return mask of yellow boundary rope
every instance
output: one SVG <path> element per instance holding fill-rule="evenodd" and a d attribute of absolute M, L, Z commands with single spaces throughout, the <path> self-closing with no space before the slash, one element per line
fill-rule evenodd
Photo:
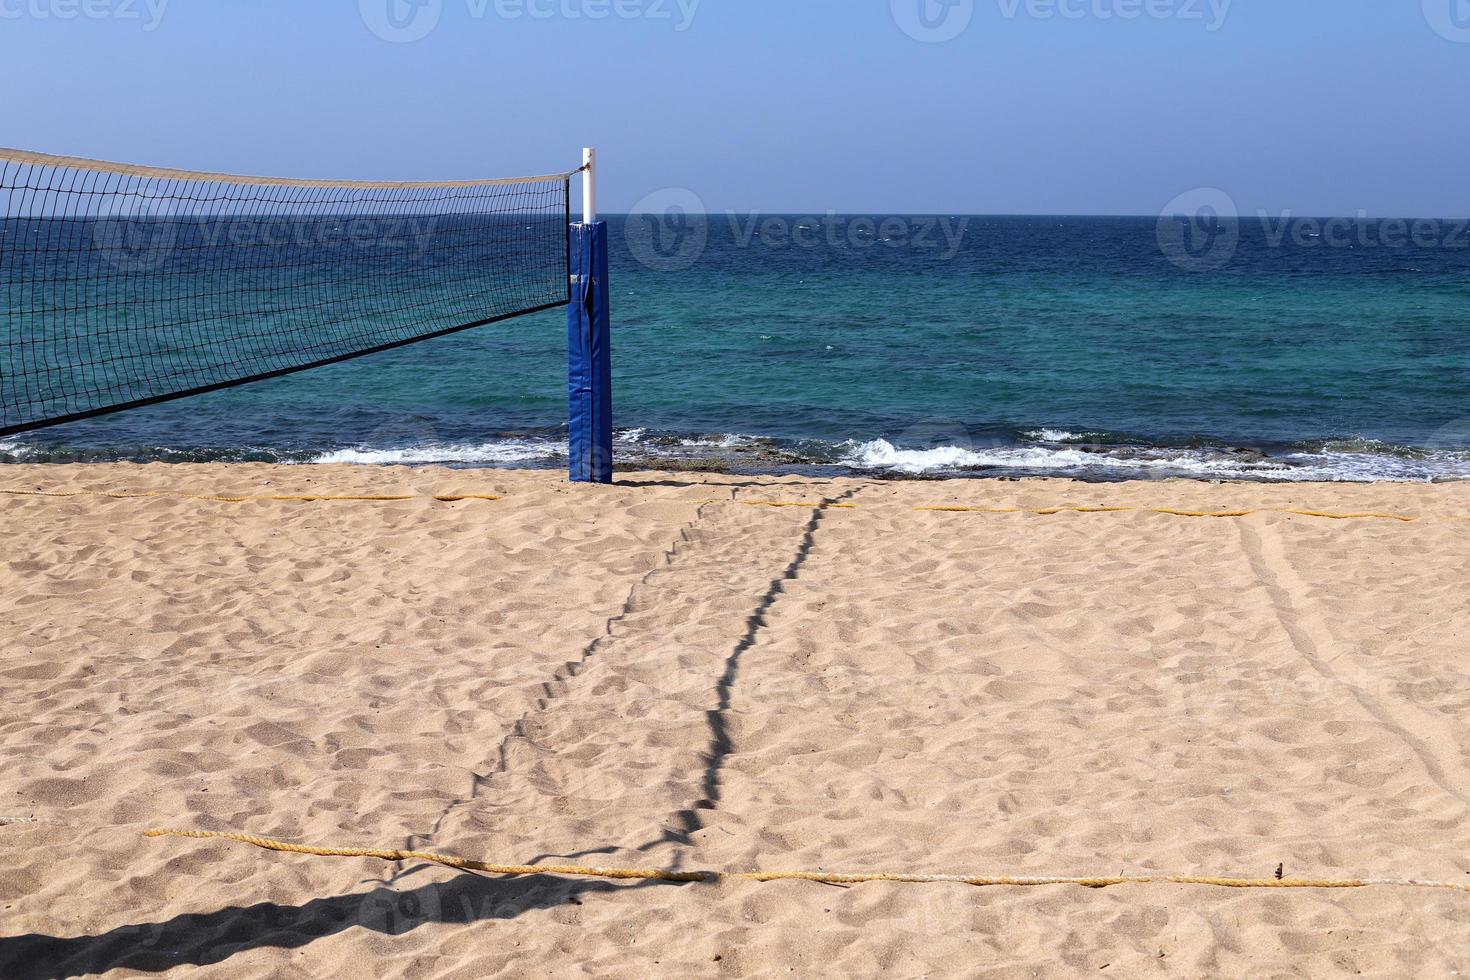
<path fill-rule="evenodd" d="M 12 489 L 0 489 L 0 495 L 49 498 L 96 497 L 116 499 L 179 499 L 229 503 L 262 502 L 328 502 L 343 501 L 366 502 L 392 502 L 431 499 L 441 502 L 480 501 L 502 501 L 502 496 L 477 494 L 434 495 L 428 498 L 417 495 L 340 495 L 318 494 L 283 495 L 254 495 L 234 496 L 144 491 L 103 491 L 83 490 L 51 491 Z"/>
<path fill-rule="evenodd" d="M 1389 878 L 1335 879 L 1246 879 L 1193 875 L 1066 877 L 979 876 L 948 874 L 880 873 L 674 871 L 653 869 L 583 867 L 570 865 L 501 865 L 424 852 L 384 849 L 314 847 L 249 835 L 223 832 L 151 829 L 143 833 L 148 838 L 170 837 L 238 842 L 271 851 L 322 857 L 359 857 L 393 862 L 416 861 L 438 864 L 455 869 L 510 876 L 551 875 L 622 880 L 650 880 L 683 883 L 733 881 L 771 882 L 789 880 L 842 885 L 882 882 L 913 884 L 956 883 L 982 887 L 1030 887 L 1052 885 L 1072 885 L 1098 889 L 1124 885 L 1194 885 L 1241 889 L 1357 889 L 1373 887 L 1395 887 L 1450 890 L 1470 893 L 1470 885 L 1424 880 Z"/>
<path fill-rule="evenodd" d="M 707 498 L 695 502 L 701 504 L 735 504 L 743 506 L 771 508 L 777 509 L 786 508 L 810 508 L 843 509 L 851 510 L 862 509 L 861 505 L 850 503 L 841 503 L 821 501 L 780 501 L 758 500 L 737 500 L 726 498 Z"/>

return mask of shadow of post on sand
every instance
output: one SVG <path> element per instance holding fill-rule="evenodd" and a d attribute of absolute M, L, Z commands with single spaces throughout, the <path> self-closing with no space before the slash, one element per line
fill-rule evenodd
<path fill-rule="evenodd" d="M 667 828 L 660 836 L 638 847 L 638 851 L 645 852 L 663 844 L 690 845 L 694 833 L 704 828 L 704 814 L 717 809 L 721 799 L 721 772 L 734 747 L 729 731 L 728 722 L 733 689 L 738 678 L 742 658 L 756 643 L 767 626 L 766 617 L 784 591 L 787 584 L 798 579 L 815 546 L 816 534 L 829 508 L 850 498 L 858 491 L 851 489 L 836 497 L 824 499 L 815 506 L 794 556 L 782 574 L 772 581 L 746 622 L 746 631 L 726 659 L 724 670 L 715 687 L 716 707 L 706 712 L 710 740 L 704 755 L 706 763 L 701 783 L 701 799 L 673 815 L 674 827 Z"/>
<path fill-rule="evenodd" d="M 357 928 L 398 937 L 432 924 L 465 925 L 479 921 L 510 920 L 528 912 L 580 904 L 586 896 L 612 894 L 649 887 L 689 887 L 665 882 L 644 881 L 630 884 L 546 877 L 503 879 L 463 873 L 443 882 L 430 883 L 406 892 L 383 887 L 368 892 L 313 899 L 297 906 L 272 903 L 226 907 L 210 913 L 180 915 L 165 921 L 124 925 L 99 934 L 68 937 L 34 934 L 0 938 L 0 976 L 10 980 L 75 977 L 121 969 L 142 973 L 159 973 L 182 966 L 205 966 L 221 963 L 238 954 L 257 949 L 297 949 L 323 938 Z"/>

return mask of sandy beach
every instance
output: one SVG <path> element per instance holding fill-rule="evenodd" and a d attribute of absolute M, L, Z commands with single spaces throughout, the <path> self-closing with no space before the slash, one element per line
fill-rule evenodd
<path fill-rule="evenodd" d="M 1453 976 L 1470 968 L 1470 892 L 1431 889 L 1247 890 L 1191 885 L 989 887 L 958 884 L 670 883 L 466 874 L 430 864 L 274 854 L 237 843 L 142 837 L 148 827 L 232 831 L 330 846 L 422 849 L 494 862 L 727 871 L 769 870 L 1059 876 L 1179 874 L 1271 879 L 1411 878 L 1470 885 L 1470 665 L 1470 485 L 1276 485 L 1173 482 L 1092 485 L 1059 480 L 894 482 L 654 473 L 621 474 L 615 487 L 570 487 L 559 473 L 300 465 L 5 466 L 0 490 L 158 492 L 158 497 L 0 495 L 0 752 L 0 977 L 125 973 L 321 977 L 949 975 Z M 407 495 L 398 501 L 202 500 L 175 496 Z M 1031 513 L 1061 505 L 1136 507 L 1109 513 Z M 1235 517 L 1184 517 L 1147 510 L 1256 511 Z M 1326 519 L 1286 510 L 1413 516 Z"/>

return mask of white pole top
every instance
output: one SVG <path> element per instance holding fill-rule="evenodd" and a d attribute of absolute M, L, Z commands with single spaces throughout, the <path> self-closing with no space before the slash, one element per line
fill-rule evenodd
<path fill-rule="evenodd" d="M 597 221 L 596 195 L 596 152 L 595 148 L 588 147 L 583 149 L 583 163 L 586 168 L 583 173 L 584 223 L 591 224 Z"/>

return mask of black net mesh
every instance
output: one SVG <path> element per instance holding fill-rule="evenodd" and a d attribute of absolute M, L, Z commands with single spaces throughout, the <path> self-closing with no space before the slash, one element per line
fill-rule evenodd
<path fill-rule="evenodd" d="M 146 170 L 0 152 L 0 436 L 319 366 L 567 303 L 569 175 L 478 183 L 407 184 L 270 181 Z"/>

